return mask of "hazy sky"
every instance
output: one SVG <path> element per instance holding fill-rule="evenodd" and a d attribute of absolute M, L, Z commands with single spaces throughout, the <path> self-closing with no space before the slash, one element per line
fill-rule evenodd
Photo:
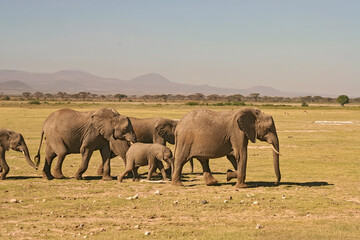
<path fill-rule="evenodd" d="M 0 0 L 0 69 L 9 69 L 39 72 L 53 72 L 64 69 L 78 69 L 105 77 L 114 77 L 127 80 L 140 75 L 154 72 L 159 73 L 176 82 L 195 84 L 207 84 L 220 87 L 246 88 L 258 85 L 269 86 L 286 91 L 344 94 L 360 96 L 360 1 L 334 0 L 273 0 L 219 1 L 203 0 L 142 0 L 115 1 L 103 0 L 53 0 Z"/>

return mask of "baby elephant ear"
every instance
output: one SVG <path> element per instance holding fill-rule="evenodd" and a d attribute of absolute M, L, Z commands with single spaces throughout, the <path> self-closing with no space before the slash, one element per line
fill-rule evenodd
<path fill-rule="evenodd" d="M 237 117 L 237 122 L 239 127 L 246 135 L 251 142 L 255 143 L 256 141 L 257 136 L 256 129 L 255 124 L 256 126 L 256 119 L 255 110 L 249 108 L 245 108 L 240 110 Z"/>
<path fill-rule="evenodd" d="M 174 136 L 177 123 L 176 121 L 170 119 L 166 119 L 162 118 L 156 123 L 155 128 L 157 133 L 165 140 L 171 144 L 175 144 Z"/>
<path fill-rule="evenodd" d="M 91 117 L 91 121 L 96 130 L 100 131 L 99 132 L 105 139 L 110 140 L 114 132 L 114 122 L 116 118 L 120 116 L 120 115 L 116 110 L 112 109 L 104 108 L 98 109 L 100 110 L 95 111 Z"/>

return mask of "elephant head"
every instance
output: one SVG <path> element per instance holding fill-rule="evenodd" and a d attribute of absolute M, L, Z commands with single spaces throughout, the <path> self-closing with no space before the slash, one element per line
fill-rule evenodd
<path fill-rule="evenodd" d="M 10 148 L 10 149 L 21 152 L 24 154 L 25 158 L 29 164 L 31 166 L 37 170 L 38 168 L 32 161 L 30 157 L 30 155 L 27 146 L 23 137 L 21 134 L 10 130 L 6 130 L 5 132 L 7 133 L 7 137 L 3 138 L 3 143 L 6 151 L 7 150 Z"/>
<path fill-rule="evenodd" d="M 110 142 L 112 138 L 121 140 L 125 140 L 128 142 L 132 143 L 136 142 L 136 136 L 133 129 L 131 122 L 128 117 L 120 115 L 117 111 L 113 109 L 101 108 L 93 113 L 91 120 L 95 128 L 99 131 L 102 136 Z"/>
<path fill-rule="evenodd" d="M 237 123 L 240 129 L 244 132 L 247 137 L 251 142 L 255 143 L 256 139 L 261 140 L 259 141 L 264 141 L 270 144 L 273 150 L 273 154 L 274 168 L 277 178 L 276 185 L 281 181 L 281 175 L 279 165 L 279 141 L 274 121 L 272 116 L 266 114 L 257 109 L 247 108 L 242 108 L 237 112 L 236 117 Z"/>
<path fill-rule="evenodd" d="M 178 123 L 178 121 L 169 119 L 161 118 L 160 121 L 159 119 L 155 125 L 156 132 L 163 138 L 163 139 L 171 144 L 175 144 L 175 130 Z"/>
<path fill-rule="evenodd" d="M 158 158 L 156 159 L 163 160 L 171 166 L 171 170 L 173 171 L 174 167 L 174 158 L 172 152 L 169 148 L 164 146 L 162 149 L 162 151 L 158 153 L 156 157 Z"/>

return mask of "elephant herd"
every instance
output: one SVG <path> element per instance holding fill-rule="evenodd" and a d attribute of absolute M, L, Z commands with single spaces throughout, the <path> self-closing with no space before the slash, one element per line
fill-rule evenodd
<path fill-rule="evenodd" d="M 67 154 L 81 153 L 82 157 L 81 164 L 75 175 L 75 179 L 82 179 L 82 175 L 86 171 L 93 151 L 100 150 L 102 161 L 98 168 L 98 173 L 102 175 L 102 180 L 112 180 L 110 173 L 110 159 L 116 156 L 121 157 L 125 162 L 125 170 L 118 178 L 120 183 L 127 173 L 132 172 L 134 180 L 139 180 L 137 170 L 140 166 L 149 165 L 148 179 L 150 179 L 153 172 L 159 169 L 164 179 L 166 179 L 165 169 L 162 161 L 166 162 L 171 172 L 171 184 L 182 187 L 181 175 L 184 164 L 196 158 L 201 163 L 205 185 L 212 185 L 217 184 L 217 180 L 212 176 L 208 159 L 226 156 L 233 166 L 235 171 L 227 170 L 227 180 L 237 179 L 236 187 L 240 188 L 245 187 L 247 156 L 247 148 L 249 140 L 254 143 L 256 139 L 269 143 L 273 150 L 274 167 L 277 179 L 275 184 L 279 183 L 281 179 L 279 164 L 279 141 L 273 118 L 257 109 L 251 108 L 241 108 L 229 111 L 193 110 L 183 116 L 179 121 L 158 117 L 142 119 L 124 116 L 113 109 L 102 108 L 96 111 L 80 112 L 69 109 L 61 109 L 50 114 L 43 124 L 38 152 L 33 163 L 22 134 L 6 129 L 0 129 L 0 179 L 4 179 L 10 170 L 5 160 L 5 152 L 11 149 L 23 152 L 28 163 L 37 170 L 40 163 L 40 151 L 43 139 L 45 139 L 45 159 L 42 173 L 43 179 L 65 178 L 62 172 L 62 164 Z M 174 156 L 166 143 L 175 144 Z M 52 162 L 57 157 L 56 166 L 51 170 Z"/>

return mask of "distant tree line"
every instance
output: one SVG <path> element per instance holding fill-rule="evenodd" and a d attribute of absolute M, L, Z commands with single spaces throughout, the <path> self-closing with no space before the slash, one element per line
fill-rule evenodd
<path fill-rule="evenodd" d="M 230 103 L 228 102 L 236 103 L 249 102 L 272 103 L 302 103 L 302 106 L 306 106 L 310 103 L 339 103 L 343 106 L 349 102 L 356 103 L 360 103 L 360 98 L 354 98 L 350 99 L 345 95 L 341 95 L 337 98 L 317 96 L 287 97 L 278 97 L 262 96 L 258 93 L 252 93 L 246 96 L 240 94 L 228 95 L 221 95 L 215 94 L 205 95 L 201 93 L 197 93 L 188 95 L 176 94 L 166 94 L 144 95 L 140 96 L 132 95 L 130 96 L 120 93 L 112 95 L 103 95 L 87 92 L 81 92 L 73 94 L 63 92 L 59 92 L 55 94 L 47 93 L 37 92 L 32 93 L 28 92 L 24 92 L 20 95 L 10 97 L 0 93 L 0 100 L 25 100 L 29 101 L 32 100 L 55 101 L 113 101 L 136 102 L 150 102 L 154 101 L 159 102 L 175 102 L 179 101 L 184 102 L 188 101 L 202 103 L 214 102 L 215 103 Z"/>

